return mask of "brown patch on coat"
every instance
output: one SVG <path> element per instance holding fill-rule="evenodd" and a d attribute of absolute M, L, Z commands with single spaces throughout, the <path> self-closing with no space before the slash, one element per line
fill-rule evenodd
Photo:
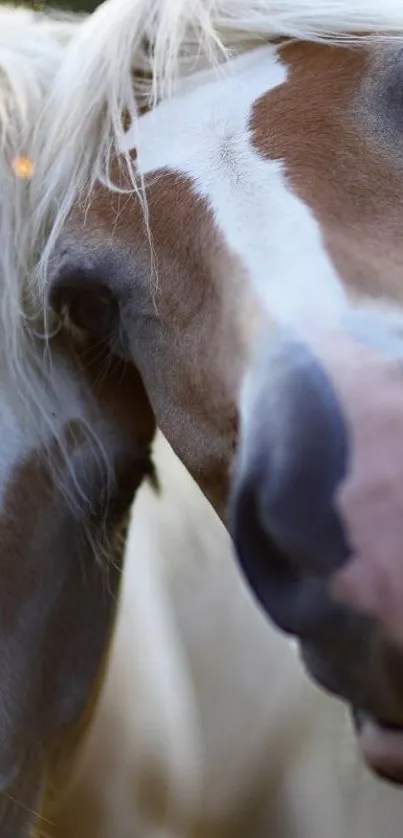
<path fill-rule="evenodd" d="M 402 265 L 403 257 L 402 223 L 403 203 L 403 173 L 392 137 L 390 142 L 369 129 L 370 121 L 365 118 L 366 88 L 371 87 L 371 75 L 382 71 L 382 54 L 376 66 L 364 48 L 351 49 L 301 43 L 283 48 L 281 55 L 289 67 L 289 76 L 286 84 L 264 95 L 255 105 L 251 124 L 254 145 L 263 157 L 284 161 L 286 176 L 293 190 L 313 211 L 321 227 L 327 249 L 338 272 L 351 289 L 376 297 L 386 294 L 403 301 Z"/>

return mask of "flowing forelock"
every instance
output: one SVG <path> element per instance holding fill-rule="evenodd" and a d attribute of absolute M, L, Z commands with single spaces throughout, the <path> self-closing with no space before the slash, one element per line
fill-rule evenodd
<path fill-rule="evenodd" d="M 24 246 L 24 234 L 29 216 L 26 181 L 23 174 L 18 175 L 18 160 L 30 162 L 30 140 L 51 82 L 60 64 L 63 51 L 77 24 L 66 17 L 50 17 L 17 7 L 0 6 L 0 167 L 1 189 L 0 238 L 0 306 L 2 330 L 1 352 L 9 341 L 16 348 L 14 330 L 22 322 L 23 298 L 26 291 L 26 273 L 28 254 Z"/>
<path fill-rule="evenodd" d="M 35 283 L 31 282 L 33 263 L 31 232 L 32 210 L 29 199 L 29 180 L 25 178 L 24 165 L 35 165 L 32 141 L 34 128 L 40 123 L 43 106 L 67 45 L 81 24 L 81 15 L 43 14 L 20 8 L 0 5 L 0 172 L 1 194 L 0 217 L 0 385 L 3 399 L 14 400 L 15 407 L 33 442 L 58 439 L 60 427 L 56 423 L 55 403 L 59 405 L 61 412 L 71 397 L 67 381 L 53 368 L 45 332 L 44 314 Z M 71 497 L 81 490 L 76 485 Z M 75 480 L 73 472 L 69 479 Z"/>
<path fill-rule="evenodd" d="M 403 5 L 400 0 L 107 0 L 83 22 L 66 50 L 64 59 L 54 83 L 43 120 L 36 135 L 38 165 L 33 187 L 35 207 L 34 237 L 42 246 L 39 276 L 40 291 L 46 295 L 46 265 L 54 243 L 73 204 L 79 198 L 87 200 L 93 184 L 100 178 L 111 188 L 117 188 L 109 178 L 110 164 L 124 132 L 124 116 L 128 114 L 135 120 L 140 106 L 151 107 L 174 92 L 177 81 L 206 68 L 221 67 L 237 54 L 265 42 L 285 38 L 314 41 L 363 43 L 373 39 L 378 40 L 403 37 Z M 137 191 L 146 212 L 146 203 L 129 155 L 120 155 L 130 176 L 131 186 Z"/>
<path fill-rule="evenodd" d="M 31 178 L 35 181 L 38 162 L 36 138 L 45 136 L 44 107 L 68 46 L 82 27 L 83 15 L 50 11 L 40 12 L 0 4 L 0 175 L 1 191 L 0 214 L 0 396 L 5 405 L 12 405 L 21 428 L 33 445 L 38 444 L 44 453 L 49 453 L 49 464 L 54 479 L 75 513 L 82 518 L 87 508 L 86 475 L 81 472 L 71 453 L 71 439 L 61 432 L 61 423 L 71 417 L 72 407 L 81 397 L 80 387 L 71 371 L 71 358 L 58 358 L 58 363 L 53 366 L 51 334 L 59 325 L 55 319 L 48 319 L 38 292 L 38 283 L 33 280 L 37 251 L 33 225 L 36 213 L 31 201 Z M 97 457 L 105 480 L 105 499 L 114 482 L 109 454 L 91 423 L 83 414 L 81 421 L 86 428 L 88 441 L 91 445 L 93 458 Z M 98 531 L 93 534 L 91 521 L 86 527 L 87 536 L 97 556 L 102 559 L 102 547 L 108 555 L 109 547 L 106 537 L 102 540 Z M 89 391 L 86 395 L 88 408 L 92 396 Z M 55 442 L 60 457 L 53 454 Z M 105 505 L 105 523 L 108 517 Z"/>
<path fill-rule="evenodd" d="M 0 358 L 2 375 L 11 371 L 22 394 L 27 397 L 32 389 L 28 360 L 26 318 L 32 311 L 31 286 L 28 280 L 32 260 L 30 254 L 28 229 L 31 216 L 28 198 L 28 187 L 23 170 L 18 171 L 18 163 L 29 165 L 32 160 L 31 139 L 51 83 L 60 65 L 63 52 L 81 20 L 77 16 L 41 14 L 23 8 L 1 5 L 0 10 L 0 171 L 1 193 L 0 224 L 0 309 L 1 329 Z"/>

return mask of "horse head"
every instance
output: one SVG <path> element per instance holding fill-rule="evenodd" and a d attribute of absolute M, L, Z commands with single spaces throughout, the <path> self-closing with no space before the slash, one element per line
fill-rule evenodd
<path fill-rule="evenodd" d="M 268 1 L 241 6 L 181 5 L 181 14 L 170 17 L 163 4 L 131 3 L 109 0 L 81 28 L 67 50 L 48 102 L 46 141 L 38 150 L 39 170 L 34 190 L 42 199 L 37 228 L 51 230 L 44 247 L 43 297 L 76 326 L 97 336 L 139 369 L 160 428 L 224 520 L 230 492 L 230 520 L 242 567 L 260 603 L 280 628 L 298 637 L 307 667 L 324 686 L 346 699 L 366 720 L 361 741 L 369 763 L 384 775 L 403 780 L 403 693 L 401 521 L 401 420 L 403 416 L 402 339 L 402 270 L 403 150 L 401 134 L 402 44 L 403 16 L 399 7 L 378 3 L 364 11 L 361 3 L 317 4 L 284 3 L 280 12 Z M 51 196 L 64 195 L 58 210 L 52 209 Z"/>

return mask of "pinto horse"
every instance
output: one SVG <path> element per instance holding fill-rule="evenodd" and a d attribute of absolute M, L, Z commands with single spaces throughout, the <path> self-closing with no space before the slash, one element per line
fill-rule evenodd
<path fill-rule="evenodd" d="M 45 95 L 76 24 L 68 19 L 37 15 L 25 10 L 0 6 L 0 171 L 1 193 L 0 236 L 0 439 L 0 698 L 0 833 L 3 838 L 16 838 L 44 834 L 52 809 L 70 774 L 80 741 L 91 718 L 103 673 L 117 605 L 126 520 L 135 490 L 143 479 L 152 473 L 149 449 L 154 430 L 153 415 L 138 373 L 120 362 L 107 360 L 99 344 L 88 341 L 74 347 L 55 320 L 40 314 L 40 299 L 35 297 L 26 246 L 31 211 L 27 187 L 31 170 L 30 141 Z"/>
<path fill-rule="evenodd" d="M 159 426 L 224 521 L 231 488 L 231 523 L 242 567 L 262 606 L 281 629 L 298 637 L 308 670 L 326 688 L 345 698 L 354 709 L 364 754 L 375 770 L 403 782 L 403 576 L 400 556 L 403 516 L 401 447 L 403 406 L 402 353 L 403 301 L 401 216 L 403 205 L 402 82 L 403 7 L 399 0 L 220 0 L 108 0 L 76 31 L 54 80 L 36 142 L 37 166 L 30 195 L 36 207 L 32 235 L 42 254 L 38 269 L 43 305 L 50 304 L 77 328 L 103 341 L 138 367 Z"/>

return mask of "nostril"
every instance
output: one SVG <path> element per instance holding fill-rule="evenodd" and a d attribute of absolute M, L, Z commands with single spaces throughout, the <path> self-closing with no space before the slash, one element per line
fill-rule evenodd
<path fill-rule="evenodd" d="M 247 403 L 249 420 L 245 412 L 240 454 L 232 491 L 231 514 L 232 531 L 242 568 L 258 599 L 277 624 L 285 630 L 307 638 L 335 620 L 344 609 L 335 604 L 326 589 L 330 574 L 344 565 L 350 554 L 346 533 L 335 504 L 336 493 L 347 473 L 349 452 L 347 428 L 337 396 L 330 381 L 319 363 L 305 347 L 296 342 L 286 342 L 276 356 L 276 366 L 282 370 L 281 375 L 270 376 L 270 356 L 264 370 L 260 369 L 258 384 Z"/>
<path fill-rule="evenodd" d="M 335 624 L 346 610 L 329 597 L 325 580 L 303 572 L 292 555 L 286 552 L 268 533 L 264 523 L 254 485 L 247 482 L 240 486 L 233 499 L 231 514 L 233 538 L 242 570 L 256 597 L 266 612 L 281 629 L 302 639 L 309 639 L 334 628 Z"/>
<path fill-rule="evenodd" d="M 258 499 L 253 485 L 246 481 L 240 489 L 233 508 L 233 537 L 242 568 L 250 585 L 264 607 L 267 602 L 267 584 L 269 576 L 279 613 L 283 613 L 284 607 L 283 600 L 298 582 L 298 572 L 290 563 L 285 554 L 268 539 L 260 520 Z"/>

